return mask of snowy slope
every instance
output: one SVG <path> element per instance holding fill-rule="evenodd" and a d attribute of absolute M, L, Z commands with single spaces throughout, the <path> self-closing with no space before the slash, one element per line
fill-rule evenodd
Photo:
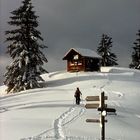
<path fill-rule="evenodd" d="M 44 88 L 25 91 L 15 94 L 5 95 L 5 86 L 0 87 L 0 140 L 55 140 L 57 139 L 62 140 L 93 140 L 100 139 L 100 125 L 97 123 L 87 123 L 84 121 L 88 118 L 99 118 L 99 111 L 92 109 L 88 110 L 83 106 L 86 104 L 85 97 L 91 95 L 100 95 L 101 91 L 105 90 L 105 93 L 108 97 L 107 103 L 109 107 L 114 107 L 117 111 L 117 115 L 109 115 L 105 118 L 109 121 L 106 124 L 106 140 L 136 140 L 140 139 L 140 96 L 140 71 L 132 70 L 124 68 L 111 68 L 111 67 L 105 71 L 109 71 L 103 73 L 93 72 L 86 72 L 70 73 L 63 71 L 42 75 L 46 82 L 42 83 L 46 87 Z M 79 87 L 82 92 L 82 101 L 80 106 L 75 105 L 75 101 L 73 95 L 76 87 Z"/>

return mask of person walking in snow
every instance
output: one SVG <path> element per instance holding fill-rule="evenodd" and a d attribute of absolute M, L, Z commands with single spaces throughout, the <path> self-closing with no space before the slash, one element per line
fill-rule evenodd
<path fill-rule="evenodd" d="M 82 94 L 78 87 L 76 88 L 78 89 L 76 89 L 74 97 L 76 98 L 76 104 L 79 105 L 80 103 L 80 99 L 81 101 L 80 96 L 81 94 L 82 96 Z"/>

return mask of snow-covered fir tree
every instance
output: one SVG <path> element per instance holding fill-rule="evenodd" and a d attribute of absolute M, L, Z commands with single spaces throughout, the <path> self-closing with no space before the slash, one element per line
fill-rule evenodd
<path fill-rule="evenodd" d="M 132 56 L 132 61 L 130 65 L 129 64 L 130 68 L 139 69 L 140 71 L 140 29 L 136 35 L 138 36 L 138 37 L 134 43 L 133 51 Z"/>
<path fill-rule="evenodd" d="M 8 67 L 7 65 L 7 70 L 5 74 L 5 80 L 4 82 L 7 87 L 7 92 L 18 92 L 23 90 L 41 87 L 39 83 L 39 81 L 43 80 L 40 75 L 41 73 L 46 72 L 47 72 L 42 66 L 44 65 L 43 64 L 47 62 L 47 60 L 45 56 L 42 52 L 42 50 L 47 46 L 45 46 L 39 43 L 44 40 L 42 39 L 40 31 L 37 30 L 38 25 L 38 21 L 37 20 L 38 16 L 35 15 L 35 11 L 33 11 L 34 6 L 33 8 L 31 1 L 32 0 L 24 0 L 19 8 L 11 12 L 12 16 L 9 18 L 12 20 L 7 23 L 14 27 L 14 28 L 6 32 L 7 37 L 5 41 L 9 42 L 8 49 L 7 53 L 9 54 L 13 61 Z"/>
<path fill-rule="evenodd" d="M 102 60 L 101 65 L 104 66 L 111 66 L 118 65 L 117 60 L 117 56 L 113 53 L 111 52 L 112 44 L 112 38 L 111 38 L 108 36 L 104 34 L 103 33 L 101 40 L 99 44 L 99 47 L 97 49 L 98 54 L 102 57 Z"/>

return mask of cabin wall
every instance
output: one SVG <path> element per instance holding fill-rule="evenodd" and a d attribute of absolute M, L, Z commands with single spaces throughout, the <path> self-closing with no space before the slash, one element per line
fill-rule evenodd
<path fill-rule="evenodd" d="M 80 59 L 76 61 L 74 60 L 67 60 L 67 71 L 71 72 L 84 71 L 100 71 L 100 60 L 95 58 L 82 58 L 84 59 Z"/>
<path fill-rule="evenodd" d="M 85 71 L 99 71 L 100 69 L 100 59 L 94 58 L 86 58 L 85 61 Z"/>
<path fill-rule="evenodd" d="M 81 59 L 76 61 L 74 60 L 67 60 L 67 71 L 75 72 L 78 71 L 84 71 L 85 69 L 83 63 L 83 59 Z"/>

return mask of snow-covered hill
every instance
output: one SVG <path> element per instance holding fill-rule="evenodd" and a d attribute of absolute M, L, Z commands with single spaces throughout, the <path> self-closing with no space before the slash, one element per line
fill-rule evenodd
<path fill-rule="evenodd" d="M 100 95 L 101 91 L 105 91 L 105 93 L 108 97 L 107 103 L 109 107 L 114 107 L 117 111 L 117 115 L 107 115 L 106 119 L 109 121 L 106 124 L 106 140 L 136 140 L 140 139 L 140 71 L 132 70 L 124 68 L 111 68 L 111 67 L 101 72 L 86 72 L 70 73 L 63 71 L 42 75 L 46 82 L 42 83 L 46 87 L 39 89 L 29 90 L 14 94 L 6 95 L 4 86 L 0 87 L 0 139 L 3 140 L 57 140 L 55 139 L 64 140 L 100 140 L 100 127 L 99 123 L 86 123 L 85 119 L 92 118 L 99 118 L 99 112 L 94 109 L 85 109 L 84 105 L 86 104 L 85 97 L 91 95 Z M 74 93 L 77 87 L 79 87 L 82 93 L 82 100 L 81 105 L 75 105 Z"/>

